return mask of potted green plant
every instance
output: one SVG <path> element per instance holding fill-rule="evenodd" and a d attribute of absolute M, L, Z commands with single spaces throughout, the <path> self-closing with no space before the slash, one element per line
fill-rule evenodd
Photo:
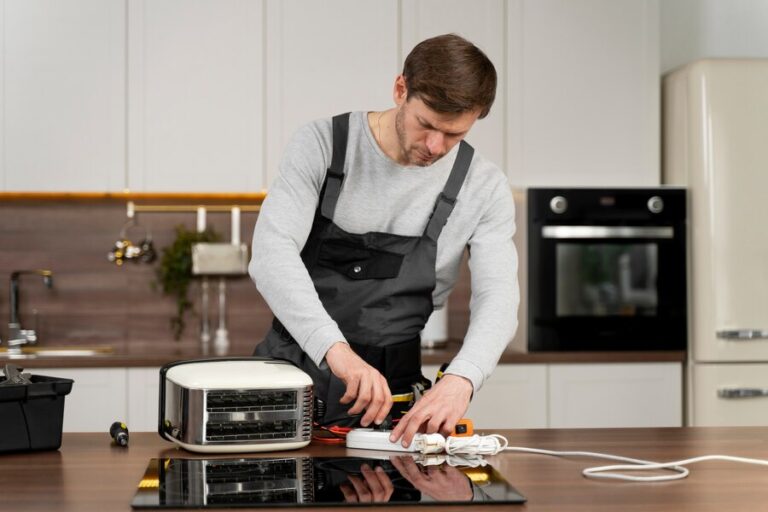
<path fill-rule="evenodd" d="M 179 340 L 185 328 L 185 322 L 184 318 L 187 311 L 191 309 L 192 303 L 188 297 L 189 286 L 193 278 L 192 269 L 192 246 L 197 243 L 204 242 L 217 242 L 221 239 L 220 235 L 210 228 L 202 232 L 191 231 L 186 229 L 182 224 L 175 227 L 176 236 L 171 245 L 162 249 L 162 254 L 157 271 L 157 283 L 164 294 L 176 297 L 176 313 L 170 320 L 170 324 L 175 340 Z"/>

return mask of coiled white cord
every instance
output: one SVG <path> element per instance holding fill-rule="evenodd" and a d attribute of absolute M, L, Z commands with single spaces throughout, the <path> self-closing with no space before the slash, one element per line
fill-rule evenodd
<path fill-rule="evenodd" d="M 639 482 L 655 482 L 676 480 L 686 478 L 691 472 L 683 466 L 704 461 L 718 460 L 768 466 L 768 460 L 721 455 L 710 455 L 663 463 L 593 452 L 575 451 L 555 451 L 521 447 L 509 447 L 507 438 L 494 433 L 484 436 L 474 435 L 470 437 L 451 437 L 445 438 L 439 434 L 421 434 L 414 439 L 415 447 L 424 454 L 440 453 L 444 452 L 450 455 L 494 455 L 503 451 L 507 451 L 565 457 L 584 457 L 605 459 L 629 463 L 586 468 L 582 471 L 583 477 L 599 479 L 609 479 Z M 650 470 L 671 470 L 676 474 L 664 475 L 639 476 L 622 473 L 620 471 L 648 471 Z"/>

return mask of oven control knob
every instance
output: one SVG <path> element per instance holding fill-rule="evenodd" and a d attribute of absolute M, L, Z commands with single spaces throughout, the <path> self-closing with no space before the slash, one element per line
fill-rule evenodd
<path fill-rule="evenodd" d="M 556 196 L 551 199 L 550 204 L 551 211 L 557 214 L 561 214 L 565 212 L 568 207 L 568 203 L 565 197 L 561 196 Z"/>
<path fill-rule="evenodd" d="M 653 196 L 648 200 L 647 205 L 648 208 L 651 213 L 657 214 L 662 212 L 664 208 L 664 203 L 661 197 L 657 196 Z"/>

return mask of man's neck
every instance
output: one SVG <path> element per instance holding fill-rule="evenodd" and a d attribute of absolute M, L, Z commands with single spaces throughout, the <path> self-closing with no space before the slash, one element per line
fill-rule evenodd
<path fill-rule="evenodd" d="M 377 144 L 385 155 L 395 162 L 401 165 L 407 165 L 402 153 L 397 137 L 397 133 L 395 125 L 397 112 L 394 108 L 379 112 L 372 112 L 368 113 L 368 121 L 371 132 Z"/>

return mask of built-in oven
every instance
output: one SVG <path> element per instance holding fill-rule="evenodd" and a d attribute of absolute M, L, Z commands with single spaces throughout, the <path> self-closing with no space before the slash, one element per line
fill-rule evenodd
<path fill-rule="evenodd" d="M 527 191 L 528 226 L 528 351 L 585 351 L 685 350 L 686 344 L 686 194 L 683 188 L 664 187 L 650 189 L 534 188 Z"/>

